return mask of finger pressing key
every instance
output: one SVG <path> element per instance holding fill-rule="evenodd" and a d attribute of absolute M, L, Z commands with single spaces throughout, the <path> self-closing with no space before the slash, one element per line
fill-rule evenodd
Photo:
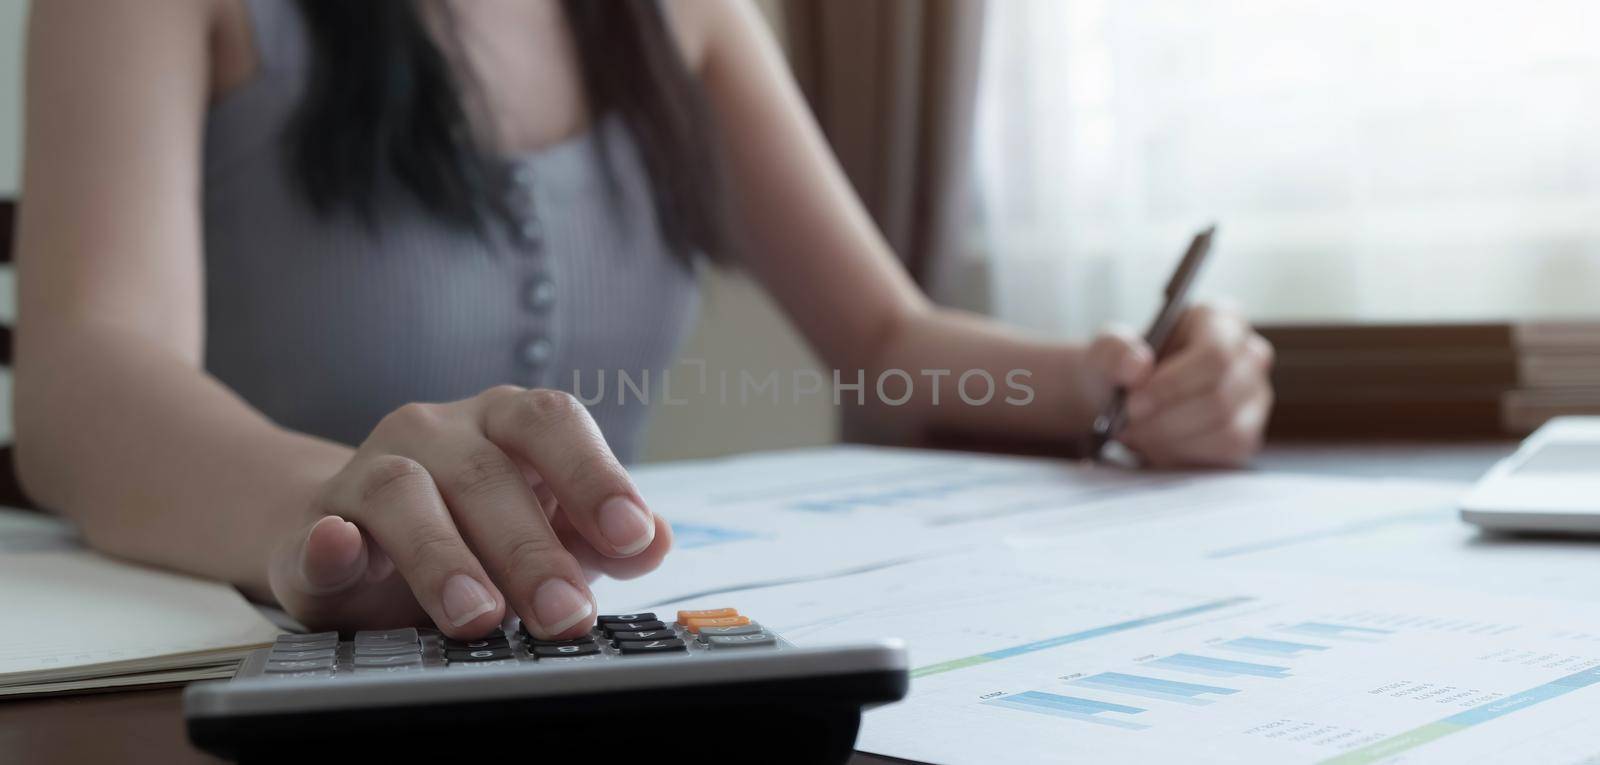
<path fill-rule="evenodd" d="M 483 428 L 490 441 L 534 467 L 563 509 L 572 524 L 596 550 L 611 557 L 624 558 L 645 553 L 656 539 L 658 521 L 644 506 L 625 469 L 613 455 L 598 427 L 581 403 L 566 393 L 547 390 L 495 393 L 488 402 Z"/>
<path fill-rule="evenodd" d="M 582 568 L 561 543 L 516 463 L 498 447 L 475 432 L 439 439 L 425 449 L 422 459 L 432 473 L 440 478 L 440 489 L 466 539 L 520 617 L 539 638 L 576 635 L 587 629 L 595 608 L 586 587 L 576 584 L 584 581 Z"/>
<path fill-rule="evenodd" d="M 416 461 L 396 456 L 380 456 L 350 463 L 344 486 L 349 495 L 345 504 L 359 509 L 350 515 L 388 553 L 418 601 L 436 624 L 446 631 L 462 631 L 469 625 L 481 622 L 476 632 L 492 621 L 499 621 L 503 608 L 502 601 L 458 531 L 428 471 Z"/>

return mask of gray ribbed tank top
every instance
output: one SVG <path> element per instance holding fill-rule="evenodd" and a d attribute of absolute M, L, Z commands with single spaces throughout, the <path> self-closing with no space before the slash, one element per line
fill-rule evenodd
<path fill-rule="evenodd" d="M 588 406 L 615 452 L 626 462 L 636 457 L 647 408 L 630 392 L 620 404 L 616 371 L 657 384 L 699 307 L 693 272 L 670 255 L 659 232 L 645 171 L 626 127 L 614 117 L 602 117 L 583 135 L 538 151 L 502 159 L 496 184 L 509 218 L 483 238 L 431 218 L 392 177 L 382 182 L 377 232 L 352 216 L 317 217 L 297 192 L 287 164 L 285 129 L 304 89 L 310 53 L 301 18 L 292 0 L 247 0 L 260 64 L 258 75 L 214 104 L 207 117 L 204 152 L 204 232 L 208 371 L 284 427 L 351 444 L 359 443 L 385 414 L 410 401 L 455 401 L 499 384 L 574 390 L 593 400 L 603 372 L 606 398 Z"/>

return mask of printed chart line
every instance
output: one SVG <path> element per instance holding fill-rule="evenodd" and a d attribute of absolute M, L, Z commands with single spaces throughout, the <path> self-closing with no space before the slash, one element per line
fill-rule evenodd
<path fill-rule="evenodd" d="M 929 676 L 1082 641 L 1188 617 L 1253 601 L 1253 597 L 1236 597 L 1211 602 L 1173 611 L 1162 613 L 1014 646 L 972 656 L 947 661 L 914 669 L 910 674 L 914 678 Z"/>
<path fill-rule="evenodd" d="M 1435 509 L 1420 512 L 1406 512 L 1273 539 L 1264 540 L 1243 545 L 1212 550 L 1204 556 L 1209 559 L 1222 559 L 1264 552 L 1333 538 L 1360 535 L 1394 526 L 1435 523 L 1454 520 L 1454 514 Z"/>
<path fill-rule="evenodd" d="M 1600 683 L 1600 666 L 1571 674 L 1521 692 L 1450 716 L 1324 761 L 1321 765 L 1365 765 L 1379 761 L 1446 736 L 1590 686 Z"/>

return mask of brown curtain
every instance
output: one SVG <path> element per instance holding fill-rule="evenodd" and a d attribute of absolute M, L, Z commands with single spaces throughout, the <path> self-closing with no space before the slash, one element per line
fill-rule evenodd
<path fill-rule="evenodd" d="M 968 179 L 968 163 L 981 38 L 983 0 L 787 0 L 784 18 L 794 72 L 844 169 L 885 236 L 919 282 L 925 284 L 935 262 L 950 255 L 960 238 Z"/>

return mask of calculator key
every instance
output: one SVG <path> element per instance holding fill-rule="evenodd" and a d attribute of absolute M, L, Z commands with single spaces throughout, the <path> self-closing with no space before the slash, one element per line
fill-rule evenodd
<path fill-rule="evenodd" d="M 286 661 L 268 661 L 263 670 L 268 673 L 281 673 L 314 670 L 331 670 L 334 666 L 335 662 L 332 657 L 321 659 Z"/>
<path fill-rule="evenodd" d="M 477 640 L 463 641 L 451 639 L 444 639 L 443 644 L 444 649 L 448 651 L 469 651 L 490 648 L 509 648 L 509 642 L 504 636 L 492 637 Z"/>
<path fill-rule="evenodd" d="M 376 631 L 359 631 L 355 634 L 354 643 L 359 646 L 364 645 L 404 643 L 416 643 L 419 639 L 418 631 L 414 628 L 405 628 L 401 629 Z"/>
<path fill-rule="evenodd" d="M 420 665 L 423 657 L 419 654 L 365 656 L 357 654 L 354 658 L 354 666 L 358 668 L 365 667 L 385 667 L 389 666 Z"/>
<path fill-rule="evenodd" d="M 668 629 L 660 630 L 638 631 L 631 632 L 621 631 L 611 633 L 610 638 L 614 641 L 644 641 L 677 638 L 676 632 Z"/>
<path fill-rule="evenodd" d="M 419 653 L 421 649 L 420 644 L 408 644 L 404 643 L 386 644 L 355 645 L 354 649 L 354 656 L 378 656 L 399 655 Z"/>
<path fill-rule="evenodd" d="M 708 648 L 715 649 L 721 649 L 747 647 L 776 647 L 776 638 L 769 633 L 757 632 L 743 635 L 722 635 L 709 637 L 706 641 Z"/>
<path fill-rule="evenodd" d="M 730 616 L 728 617 L 702 618 L 692 618 L 683 624 L 690 632 L 698 633 L 702 628 L 711 627 L 723 627 L 742 626 L 750 624 L 748 617 L 740 616 Z"/>
<path fill-rule="evenodd" d="M 600 654 L 600 647 L 592 641 L 582 644 L 558 645 L 536 645 L 532 647 L 531 652 L 540 659 L 549 658 L 572 657 Z"/>
<path fill-rule="evenodd" d="M 472 662 L 489 661 L 513 658 L 513 653 L 509 646 L 485 648 L 470 650 L 449 650 L 445 652 L 446 660 L 452 662 Z"/>
<path fill-rule="evenodd" d="M 698 610 L 681 610 L 677 612 L 677 621 L 681 624 L 686 624 L 690 619 L 705 618 L 712 618 L 735 617 L 740 615 L 736 609 L 728 608 L 719 608 L 721 609 Z"/>
<path fill-rule="evenodd" d="M 601 630 L 608 635 L 621 631 L 632 632 L 641 631 L 662 630 L 666 629 L 666 625 L 658 620 L 649 620 L 634 622 L 616 622 L 600 625 Z"/>
<path fill-rule="evenodd" d="M 595 661 L 601 661 L 606 658 L 602 655 L 597 653 L 588 655 L 574 656 L 548 657 L 540 657 L 540 664 L 560 664 Z"/>
<path fill-rule="evenodd" d="M 699 642 L 704 643 L 712 636 L 743 635 L 758 633 L 765 631 L 758 623 L 753 622 L 744 625 L 725 627 L 701 627 L 696 634 Z"/>
<path fill-rule="evenodd" d="M 686 646 L 683 640 L 675 638 L 658 640 L 642 641 L 623 641 L 618 643 L 617 647 L 625 655 L 635 655 L 677 652 L 686 650 Z"/>
<path fill-rule="evenodd" d="M 609 623 L 617 622 L 624 623 L 633 622 L 654 621 L 658 620 L 657 614 L 650 612 L 614 615 L 602 615 L 597 618 L 597 623 L 603 625 Z"/>
<path fill-rule="evenodd" d="M 594 639 L 589 637 L 583 637 L 574 639 L 555 641 L 533 640 L 527 641 L 530 647 L 549 646 L 571 646 L 575 645 L 580 646 L 594 644 Z"/>
<path fill-rule="evenodd" d="M 275 642 L 271 649 L 275 651 L 303 651 L 337 649 L 339 642 L 336 638 L 327 640 L 311 641 L 296 643 Z"/>
<path fill-rule="evenodd" d="M 339 636 L 335 630 L 317 633 L 293 634 L 281 634 L 275 639 L 275 643 L 279 645 L 318 643 L 329 641 L 337 643 Z"/>
<path fill-rule="evenodd" d="M 538 639 L 530 630 L 530 624 L 525 621 L 521 621 L 516 631 L 523 639 Z"/>
<path fill-rule="evenodd" d="M 288 650 L 276 648 L 269 653 L 268 661 L 297 661 L 335 658 L 336 650 L 332 648 L 311 650 Z"/>

